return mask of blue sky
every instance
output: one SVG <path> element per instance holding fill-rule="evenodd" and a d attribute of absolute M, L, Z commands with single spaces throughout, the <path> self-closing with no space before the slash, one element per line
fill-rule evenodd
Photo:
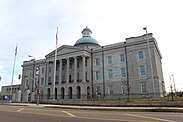
<path fill-rule="evenodd" d="M 17 42 L 18 44 L 18 49 L 14 79 L 14 84 L 22 83 L 18 78 L 18 74 L 21 74 L 22 70 L 21 64 L 22 65 L 24 60 L 31 60 L 27 55 L 31 55 L 39 59 L 44 58 L 44 56 L 55 49 L 55 41 L 56 27 L 59 27 L 59 39 L 58 46 L 65 45 L 73 45 L 81 36 L 81 30 L 87 26 L 92 30 L 94 38 L 102 45 L 106 45 L 125 41 L 125 38 L 143 35 L 146 32 L 141 28 L 147 26 L 149 33 L 153 33 L 153 35 L 156 39 L 163 57 L 162 61 L 163 65 L 164 78 L 167 91 L 169 90 L 170 81 L 168 76 L 174 75 L 176 86 L 178 90 L 183 90 L 182 73 L 183 66 L 181 61 L 183 49 L 181 44 L 182 38 L 183 19 L 182 14 L 183 9 L 181 0 L 107 0 L 0 0 L 0 53 L 0 76 L 3 78 L 0 82 L 0 87 L 3 85 L 10 85 L 11 81 L 14 53 Z"/>

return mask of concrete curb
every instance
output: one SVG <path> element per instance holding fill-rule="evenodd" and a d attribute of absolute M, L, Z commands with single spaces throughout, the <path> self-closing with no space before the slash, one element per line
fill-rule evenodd
<path fill-rule="evenodd" d="M 141 112 L 174 112 L 183 113 L 183 108 L 169 107 L 112 107 L 96 106 L 82 106 L 60 105 L 44 104 L 38 104 L 40 105 L 34 104 L 18 103 L 4 103 L 4 105 L 22 106 L 26 106 L 34 108 L 54 108 L 71 109 L 88 110 L 98 110 L 105 111 L 103 110 L 108 111 L 129 111 L 136 112 L 134 111 Z"/>

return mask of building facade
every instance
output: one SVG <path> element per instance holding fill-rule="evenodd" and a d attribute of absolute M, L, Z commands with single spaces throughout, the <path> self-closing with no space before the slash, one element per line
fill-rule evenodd
<path fill-rule="evenodd" d="M 160 52 L 156 41 L 152 34 L 149 34 L 136 37 L 127 38 L 126 41 L 105 46 L 101 46 L 95 39 L 91 37 L 92 31 L 87 27 L 82 30 L 82 38 L 76 41 L 74 46 L 67 45 L 63 45 L 57 49 L 56 67 L 56 71 L 54 76 L 55 50 L 46 55 L 44 59 L 39 60 L 33 59 L 29 61 L 24 61 L 22 67 L 23 67 L 22 76 L 22 100 L 24 101 L 35 100 L 37 95 L 36 88 L 36 84 L 40 91 L 40 100 L 50 100 L 54 99 L 58 100 L 95 99 L 103 99 L 101 98 L 110 99 L 132 97 L 163 97 L 165 93 L 165 88 L 163 76 L 162 65 L 161 61 L 162 57 Z M 150 53 L 150 57 L 148 52 L 147 40 L 149 41 Z M 152 63 L 151 66 L 150 59 Z"/>
<path fill-rule="evenodd" d="M 7 86 L 2 86 L 1 91 L 1 99 L 4 100 L 10 100 L 11 99 L 13 103 L 14 102 L 20 102 L 21 100 L 21 92 L 20 87 L 21 89 L 21 84 L 16 84 L 18 85 L 11 85 L 13 86 L 9 85 Z M 12 87 L 12 91 L 11 93 L 11 89 Z M 12 96 L 12 100 L 10 97 Z"/>

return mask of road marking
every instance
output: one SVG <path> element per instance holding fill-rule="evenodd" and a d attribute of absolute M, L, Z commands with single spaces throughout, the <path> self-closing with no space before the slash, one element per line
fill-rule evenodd
<path fill-rule="evenodd" d="M 163 119 L 152 117 L 139 115 L 133 114 L 125 114 L 123 115 L 131 116 L 135 117 L 144 118 L 155 120 L 167 122 L 175 122 L 175 121 Z"/>
<path fill-rule="evenodd" d="M 17 110 L 17 112 L 20 112 L 24 110 L 24 108 L 20 108 L 22 109 Z"/>
<path fill-rule="evenodd" d="M 61 111 L 64 113 L 72 117 L 76 117 L 76 116 L 66 111 Z"/>

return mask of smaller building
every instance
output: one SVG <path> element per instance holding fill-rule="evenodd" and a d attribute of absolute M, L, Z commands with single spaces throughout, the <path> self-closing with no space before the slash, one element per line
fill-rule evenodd
<path fill-rule="evenodd" d="M 12 85 L 12 102 L 20 102 L 21 100 L 21 92 L 20 88 L 21 84 L 16 84 L 18 85 Z M 2 86 L 1 91 L 1 99 L 4 100 L 10 100 L 11 96 L 11 85 L 7 85 L 9 86 Z"/>

